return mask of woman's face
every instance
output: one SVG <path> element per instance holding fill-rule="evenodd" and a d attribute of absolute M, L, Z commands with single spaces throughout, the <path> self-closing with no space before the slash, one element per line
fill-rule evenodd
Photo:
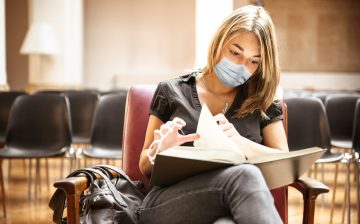
<path fill-rule="evenodd" d="M 237 34 L 226 44 L 222 50 L 222 54 L 228 59 L 234 63 L 239 64 L 243 64 L 252 75 L 255 72 L 259 65 L 261 60 L 260 53 L 260 43 L 256 35 L 252 32 L 241 31 Z"/>

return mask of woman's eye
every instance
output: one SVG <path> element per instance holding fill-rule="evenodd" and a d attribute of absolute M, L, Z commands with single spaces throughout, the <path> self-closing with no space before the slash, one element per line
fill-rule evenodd
<path fill-rule="evenodd" d="M 230 52 L 231 54 L 236 56 L 240 54 L 234 51 L 230 50 Z"/>
<path fill-rule="evenodd" d="M 259 63 L 259 61 L 251 60 L 251 62 L 250 60 L 251 64 L 258 65 Z"/>

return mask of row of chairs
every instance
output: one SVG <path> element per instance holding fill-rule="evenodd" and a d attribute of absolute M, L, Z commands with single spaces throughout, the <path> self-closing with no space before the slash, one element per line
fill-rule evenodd
<path fill-rule="evenodd" d="M 3 147 L 0 151 L 0 161 L 5 159 L 36 159 L 36 179 L 39 180 L 38 176 L 40 172 L 40 159 L 43 158 L 66 156 L 70 155 L 70 170 L 73 163 L 74 154 L 72 150 L 74 145 L 83 144 L 87 144 L 83 151 L 84 155 L 90 157 L 94 157 L 116 159 L 121 159 L 122 155 L 121 149 L 122 145 L 123 120 L 125 108 L 126 95 L 127 91 L 120 91 L 113 93 L 100 96 L 90 92 L 73 91 L 58 93 L 47 93 L 41 92 L 30 95 L 23 93 L 0 93 L 0 111 L 4 112 L 2 116 L 7 116 L 8 120 L 2 122 L 1 125 L 4 134 Z M 1 172 L 0 179 L 3 194 L 2 198 L 3 208 L 6 217 L 5 196 L 2 167 L 0 163 Z M 29 179 L 29 196 L 31 187 L 31 160 L 30 160 Z M 3 101 L 8 103 L 1 103 L 2 97 L 7 99 Z M 35 199 L 37 192 L 37 188 L 35 184 Z M 12 98 L 12 103 L 9 99 L 10 94 Z"/>
<path fill-rule="evenodd" d="M 290 101 L 287 101 L 288 105 L 289 115 L 289 134 L 295 129 L 291 127 L 291 123 L 292 123 L 290 120 L 292 115 L 290 114 L 295 114 L 289 110 L 294 107 L 290 105 Z M 122 134 L 121 134 L 118 134 L 114 135 L 116 140 L 121 144 L 121 140 Z M 124 117 L 123 114 L 125 113 L 116 113 L 116 120 L 119 120 Z M 36 117 L 36 114 L 25 115 L 30 113 L 24 107 L 24 111 L 23 115 L 26 116 L 32 116 Z M 51 95 L 60 95 L 58 94 L 35 94 L 37 95 L 41 95 L 49 97 Z M 69 111 L 69 109 L 65 99 L 65 105 L 66 109 L 65 110 Z M 71 137 L 69 139 L 68 135 L 67 138 L 66 136 L 67 142 L 72 142 Z M 70 129 L 71 124 L 69 121 L 70 120 L 69 116 L 67 117 L 68 123 L 70 123 L 69 128 Z M 106 126 L 111 126 L 115 123 L 111 122 Z M 107 134 L 103 131 L 99 133 L 101 133 L 105 135 L 107 138 Z M 111 105 L 115 104 L 108 101 L 107 104 Z M 33 109 L 38 108 L 36 107 L 40 106 L 35 104 Z M 53 130 L 51 129 L 47 129 L 49 133 L 45 133 L 50 135 L 50 130 Z M 42 118 L 40 119 L 45 119 L 45 116 L 39 116 Z M 99 106 L 101 101 L 102 103 L 101 97 L 98 104 Z M 142 105 L 137 108 L 142 108 L 143 105 Z M 110 118 L 110 114 L 109 116 L 106 116 L 106 118 Z M 112 110 L 106 109 L 108 112 Z M 302 138 L 298 136 L 299 140 L 300 139 Z M 60 98 L 64 99 L 64 96 Z M 20 112 L 23 109 L 19 109 Z M 94 124 L 95 122 L 96 118 L 95 120 L 94 118 Z M 44 104 L 47 105 L 51 105 L 49 104 Z M 101 122 L 99 123 L 103 123 L 105 122 Z M 308 131 L 310 130 L 312 129 L 308 129 Z M 290 141 L 290 137 L 289 135 L 289 139 Z M 124 164 L 125 166 L 128 164 Z M 49 114 L 51 114 L 50 111 Z M 95 125 L 92 126 L 95 127 Z M 133 129 L 136 130 L 136 128 Z M 292 148 L 291 145 L 290 148 Z M 101 155 L 103 155 L 102 152 Z M 124 103 L 125 105 L 125 100 Z M 29 110 L 32 111 L 34 110 Z M 70 114 L 72 113 L 67 113 Z M 108 142 L 110 141 L 105 141 Z M 121 132 L 122 133 L 122 129 Z M 70 135 L 71 136 L 71 132 Z"/>
<path fill-rule="evenodd" d="M 32 95 L 50 95 L 48 94 L 58 95 L 66 97 L 70 116 L 71 141 L 72 145 L 91 144 L 91 138 L 93 126 L 95 110 L 99 100 L 103 96 L 111 94 L 117 94 L 119 99 L 117 105 L 124 110 L 126 95 L 127 90 L 116 90 L 116 91 L 97 93 L 99 92 L 84 90 L 86 91 L 39 91 Z M 24 92 L 0 92 L 0 146 L 3 146 L 5 142 L 6 131 L 11 107 L 16 98 L 21 95 L 28 95 Z M 105 113 L 105 109 L 104 112 L 99 113 L 99 116 Z M 101 108 L 106 103 L 102 102 Z M 123 111 L 116 111 L 119 112 L 123 115 Z M 105 115 L 105 117 L 109 117 L 109 115 Z M 111 105 L 116 106 L 113 104 L 109 104 Z M 102 119 L 98 117 L 97 119 Z"/>
<path fill-rule="evenodd" d="M 324 155 L 315 164 L 322 164 L 322 181 L 324 176 L 323 164 L 330 163 L 335 163 L 335 169 L 334 186 L 332 199 L 331 212 L 330 216 L 332 221 L 337 183 L 338 171 L 338 165 L 342 163 L 346 164 L 347 175 L 346 188 L 346 203 L 348 212 L 347 215 L 348 222 L 350 223 L 350 163 L 354 161 L 355 169 L 355 177 L 358 178 L 359 159 L 360 147 L 360 96 L 353 94 L 338 94 L 326 96 L 322 99 L 312 96 L 293 96 L 286 98 L 286 103 L 288 110 L 288 141 L 290 150 L 295 150 L 315 146 L 328 149 Z M 331 149 L 340 148 L 350 153 L 333 153 Z M 356 188 L 357 192 L 357 205 L 359 205 L 359 182 L 357 178 L 357 184 Z M 315 166 L 315 176 L 317 167 Z"/>

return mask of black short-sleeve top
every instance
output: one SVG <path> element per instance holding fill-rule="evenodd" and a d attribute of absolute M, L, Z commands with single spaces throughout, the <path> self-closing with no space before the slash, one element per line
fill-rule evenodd
<path fill-rule="evenodd" d="M 176 117 L 182 118 L 186 122 L 186 126 L 182 128 L 185 134 L 195 133 L 201 109 L 201 104 L 197 93 L 196 84 L 196 71 L 194 73 L 159 83 L 152 100 L 150 108 L 150 114 L 156 116 L 165 123 L 166 122 Z M 246 83 L 239 87 L 234 100 L 231 106 L 225 114 L 226 118 L 231 122 L 239 133 L 243 136 L 257 143 L 261 144 L 263 140 L 262 137 L 261 130 L 269 124 L 276 121 L 283 119 L 281 104 L 275 101 L 266 112 L 269 119 L 263 119 L 260 114 L 260 112 L 254 112 L 242 118 L 237 118 L 234 116 L 236 111 L 242 104 L 246 98 Z M 187 145 L 192 145 L 192 143 L 188 143 Z"/>

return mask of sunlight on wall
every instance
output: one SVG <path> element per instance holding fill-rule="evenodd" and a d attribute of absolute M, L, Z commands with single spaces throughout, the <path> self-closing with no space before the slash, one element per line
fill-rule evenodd
<path fill-rule="evenodd" d="M 195 30 L 196 39 L 195 68 L 201 68 L 206 65 L 207 61 L 207 55 L 209 44 L 215 31 L 220 24 L 233 10 L 233 0 L 196 0 L 196 18 L 195 16 L 196 24 L 196 32 Z"/>

